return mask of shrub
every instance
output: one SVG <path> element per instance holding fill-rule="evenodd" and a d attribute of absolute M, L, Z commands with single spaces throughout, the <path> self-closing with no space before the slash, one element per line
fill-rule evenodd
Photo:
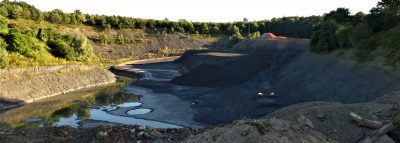
<path fill-rule="evenodd" d="M 400 25 L 399 25 L 395 27 L 386 32 L 381 33 L 379 36 L 379 45 L 381 45 L 383 47 L 388 49 L 387 52 L 386 54 L 385 52 L 385 62 L 388 64 L 393 64 L 399 60 L 400 58 Z"/>
<path fill-rule="evenodd" d="M 7 34 L 5 38 L 6 41 L 8 45 L 7 47 L 7 51 L 15 52 L 20 54 L 26 56 L 29 54 L 29 45 L 28 36 L 27 36 L 23 34 L 17 29 L 14 28 L 9 31 L 11 32 Z"/>
<path fill-rule="evenodd" d="M 376 49 L 375 47 L 377 46 L 376 44 L 374 35 L 372 29 L 366 24 L 360 24 L 354 28 L 350 37 L 351 46 L 355 48 L 354 56 L 358 62 L 365 62 L 373 59 L 373 56 L 371 55 L 372 51 Z"/>
<path fill-rule="evenodd" d="M 64 41 L 60 39 L 55 39 L 57 40 L 49 40 L 47 43 L 47 45 L 51 48 L 51 52 L 53 56 L 64 58 L 68 60 L 73 60 L 74 58 L 74 50 Z"/>
<path fill-rule="evenodd" d="M 8 66 L 9 60 L 8 54 L 6 50 L 7 43 L 6 45 L 5 41 L 1 38 L 0 39 L 0 68 L 4 68 Z"/>
<path fill-rule="evenodd" d="M 4 35 L 8 33 L 8 26 L 9 20 L 6 18 L 0 15 L 0 34 Z"/>
<path fill-rule="evenodd" d="M 353 47 L 356 48 L 360 49 L 371 50 L 375 48 L 376 46 L 376 45 L 373 32 L 371 28 L 366 24 L 361 24 L 357 26 L 356 26 L 352 32 L 352 34 L 350 37 L 351 42 Z"/>
<path fill-rule="evenodd" d="M 329 20 L 331 21 L 324 22 L 319 25 L 316 27 L 315 28 L 311 37 L 311 44 L 310 42 L 311 50 L 312 52 L 321 53 L 327 53 L 336 49 L 340 46 L 338 46 L 338 41 L 335 35 L 336 30 L 338 26 L 336 22 Z"/>
<path fill-rule="evenodd" d="M 99 38 L 100 43 L 104 44 L 102 45 L 107 45 L 108 43 L 108 39 L 107 35 L 106 35 L 103 33 L 102 33 Z"/>
<path fill-rule="evenodd" d="M 47 42 L 47 45 L 51 48 L 51 52 L 54 56 L 64 58 L 68 60 L 81 61 L 86 61 L 91 58 L 93 51 L 94 50 L 90 47 L 89 42 L 86 36 L 82 35 L 71 37 L 73 36 L 63 36 L 58 38 L 52 39 Z"/>
<path fill-rule="evenodd" d="M 250 36 L 250 38 L 257 38 L 261 36 L 260 32 L 259 31 L 252 33 Z"/>
<path fill-rule="evenodd" d="M 336 39 L 337 37 L 339 47 L 342 49 L 352 48 L 352 46 L 350 42 L 350 38 L 351 32 L 353 27 L 350 25 L 343 25 L 339 26 L 335 33 Z"/>
<path fill-rule="evenodd" d="M 90 48 L 89 42 L 86 36 L 84 35 L 78 35 L 74 37 L 70 46 L 74 48 L 75 56 L 75 60 L 78 61 L 86 61 L 90 59 L 93 53 L 93 50 L 91 46 Z"/>

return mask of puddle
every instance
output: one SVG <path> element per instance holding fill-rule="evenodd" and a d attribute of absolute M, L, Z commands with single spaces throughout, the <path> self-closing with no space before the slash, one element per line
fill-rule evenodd
<path fill-rule="evenodd" d="M 78 122 L 79 120 L 77 115 L 73 115 L 72 117 L 68 118 L 60 118 L 58 122 L 55 123 L 51 126 L 55 126 L 57 127 L 61 126 L 65 126 L 67 125 L 72 127 L 76 127 L 75 128 L 79 126 Z"/>
<path fill-rule="evenodd" d="M 137 107 L 142 105 L 142 103 L 140 102 L 128 102 L 124 103 L 116 106 L 119 107 Z"/>
<path fill-rule="evenodd" d="M 130 110 L 126 113 L 129 115 L 139 115 L 149 113 L 153 110 L 150 109 L 133 109 L 135 110 Z"/>
<path fill-rule="evenodd" d="M 132 117 L 127 117 L 123 115 L 115 115 L 109 114 L 109 112 L 125 108 L 130 108 L 134 109 L 141 106 L 143 103 L 139 102 L 140 98 L 137 93 L 129 93 L 124 89 L 129 83 L 117 83 L 115 85 L 98 88 L 91 90 L 71 93 L 71 95 L 59 96 L 46 102 L 29 104 L 15 109 L 10 110 L 0 114 L 1 117 L 8 117 L 0 119 L 8 122 L 14 127 L 40 127 L 63 126 L 79 127 L 83 126 L 87 123 L 82 121 L 102 121 L 98 126 L 102 125 L 102 123 L 113 123 L 131 125 L 135 125 L 150 126 L 156 128 L 181 128 L 181 126 L 151 120 L 139 119 Z M 134 114 L 145 114 L 152 111 L 149 109 L 141 109 L 134 111 Z M 71 99 L 69 98 L 77 96 L 77 99 Z"/>
<path fill-rule="evenodd" d="M 152 112 L 152 109 L 138 108 L 144 104 L 140 102 L 140 96 L 150 94 L 155 94 L 152 90 L 145 88 L 138 88 L 135 90 L 129 90 L 129 86 L 130 82 L 121 77 L 117 83 L 111 86 L 103 87 L 83 92 L 76 92 L 66 96 L 57 96 L 58 99 L 50 100 L 48 102 L 32 104 L 18 108 L 13 111 L 5 112 L 7 119 L 4 119 L 14 127 L 19 127 L 23 126 L 36 127 L 66 126 L 77 127 L 84 126 L 87 122 L 83 121 L 101 121 L 98 125 L 103 125 L 100 123 L 113 123 L 131 125 L 137 125 L 148 126 L 156 128 L 182 128 L 182 126 L 155 121 L 135 118 L 127 115 L 140 115 Z M 132 69 L 144 74 L 144 78 L 148 80 L 163 81 L 171 80 L 174 77 L 178 76 L 179 72 L 175 70 L 142 69 L 141 69 Z M 110 112 L 122 112 L 122 114 L 110 114 Z M 77 99 L 63 98 L 64 97 L 74 97 L 77 96 Z"/>
<path fill-rule="evenodd" d="M 108 114 L 109 113 L 105 112 L 103 108 L 99 108 L 101 109 L 91 109 L 90 113 L 91 113 L 90 117 L 86 119 L 89 119 L 99 121 L 103 121 L 115 123 L 130 125 L 136 125 L 149 126 L 155 128 L 182 128 L 182 126 L 155 121 L 140 119 L 129 117 L 120 116 Z M 59 126 L 68 125 L 72 127 L 80 127 L 79 122 L 84 120 L 80 120 L 80 116 L 79 118 L 77 114 L 75 114 L 68 118 L 60 118 L 58 122 L 53 123 L 53 126 Z"/>

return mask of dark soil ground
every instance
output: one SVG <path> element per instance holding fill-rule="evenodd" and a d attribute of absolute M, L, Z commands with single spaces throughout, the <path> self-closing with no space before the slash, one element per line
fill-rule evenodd
<path fill-rule="evenodd" d="M 187 138 L 192 135 L 198 134 L 204 131 L 203 129 L 191 129 L 187 128 L 177 129 L 156 129 L 147 127 L 139 126 L 122 126 L 108 127 L 86 128 L 74 128 L 66 126 L 54 128 L 26 128 L 10 129 L 3 126 L 0 130 L 0 142 L 5 143 L 28 143 L 37 142 L 54 143 L 58 142 L 73 143 L 78 142 L 87 143 L 102 142 L 106 143 L 125 142 L 135 142 L 150 143 L 154 142 L 161 143 L 170 143 L 181 142 Z"/>

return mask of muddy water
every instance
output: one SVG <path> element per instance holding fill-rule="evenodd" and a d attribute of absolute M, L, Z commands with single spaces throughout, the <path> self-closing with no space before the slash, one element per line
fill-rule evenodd
<path fill-rule="evenodd" d="M 6 122 L 10 124 L 14 127 L 19 127 L 23 126 L 28 127 L 57 126 L 67 126 L 78 127 L 82 126 L 85 127 L 87 123 L 92 127 L 103 125 L 118 125 L 122 124 L 131 125 L 139 125 L 150 126 L 156 128 L 180 128 L 183 126 L 150 120 L 136 118 L 131 115 L 139 115 L 150 113 L 153 109 L 144 108 L 139 96 L 137 94 L 126 91 L 126 87 L 130 85 L 132 81 L 125 78 L 119 80 L 116 84 L 109 86 L 81 91 L 53 98 L 47 99 L 41 102 L 26 105 L 6 111 L 0 113 L 0 122 Z M 112 112 L 118 112 L 118 110 L 124 110 L 129 108 L 130 110 L 121 114 L 109 114 Z"/>

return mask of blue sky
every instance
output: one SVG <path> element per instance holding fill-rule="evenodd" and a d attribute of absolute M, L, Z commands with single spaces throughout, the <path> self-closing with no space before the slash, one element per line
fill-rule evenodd
<path fill-rule="evenodd" d="M 21 0 L 34 5 L 38 8 L 44 11 L 49 11 L 57 8 L 67 12 L 71 12 L 78 9 L 85 13 L 95 14 L 116 15 L 127 16 L 139 18 L 158 19 L 162 19 L 167 18 L 171 20 L 187 19 L 193 21 L 212 21 L 217 22 L 240 21 L 246 17 L 252 21 L 257 20 L 270 19 L 274 17 L 291 16 L 301 16 L 320 15 L 340 7 L 350 8 L 351 12 L 354 13 L 361 11 L 368 13 L 369 10 L 376 5 L 379 0 Z"/>

